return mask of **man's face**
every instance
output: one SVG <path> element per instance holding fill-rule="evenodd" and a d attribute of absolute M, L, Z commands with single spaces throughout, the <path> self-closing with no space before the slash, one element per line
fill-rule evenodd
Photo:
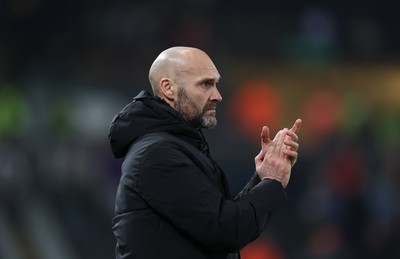
<path fill-rule="evenodd" d="M 191 126 L 198 128 L 211 128 L 215 127 L 217 123 L 216 114 L 216 102 L 205 101 L 205 103 L 200 100 L 190 97 L 184 87 L 179 87 L 178 90 L 177 98 L 175 101 L 175 109 L 182 114 L 182 115 L 188 122 Z"/>
<path fill-rule="evenodd" d="M 217 88 L 217 84 L 220 80 L 220 74 L 211 60 L 204 52 L 193 52 L 185 58 L 184 62 L 177 66 L 174 81 L 176 88 L 173 104 L 175 109 L 188 121 L 188 123 L 197 128 L 212 128 L 217 124 L 216 115 L 216 104 L 222 100 L 222 98 Z"/>

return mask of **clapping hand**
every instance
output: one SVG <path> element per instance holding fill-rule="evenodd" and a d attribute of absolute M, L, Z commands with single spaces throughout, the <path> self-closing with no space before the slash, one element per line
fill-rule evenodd
<path fill-rule="evenodd" d="M 296 162 L 298 157 L 298 150 L 299 146 L 297 133 L 299 132 L 302 123 L 301 119 L 297 119 L 291 129 L 284 128 L 277 133 L 273 140 L 270 139 L 270 134 L 268 126 L 263 126 L 261 133 L 261 151 L 255 158 L 256 171 L 260 179 L 273 179 L 281 182 L 284 187 L 286 187 L 289 181 L 292 167 Z"/>

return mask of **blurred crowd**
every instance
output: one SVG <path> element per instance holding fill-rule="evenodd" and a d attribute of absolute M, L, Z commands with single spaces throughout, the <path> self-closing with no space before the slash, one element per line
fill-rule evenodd
<path fill-rule="evenodd" d="M 290 127 L 296 118 L 302 118 L 304 126 L 300 134 L 300 155 L 287 190 L 292 201 L 289 209 L 257 240 L 243 250 L 243 259 L 269 259 L 400 258 L 400 60 L 399 3 L 377 5 L 371 1 L 327 1 L 320 5 L 310 1 L 284 1 L 267 3 L 263 1 L 192 0 L 94 1 L 6 0 L 0 2 L 0 259 L 43 259 L 114 258 L 115 241 L 111 229 L 115 192 L 119 178 L 121 161 L 112 157 L 107 137 L 109 124 L 113 117 L 141 89 L 150 90 L 147 80 L 148 69 L 158 53 L 173 45 L 194 46 L 205 50 L 213 59 L 223 78 L 219 88 L 225 100 L 218 107 L 218 127 L 205 132 L 214 156 L 226 173 L 234 195 L 254 172 L 254 157 L 259 151 L 259 125 L 269 125 L 273 132 L 283 127 Z"/>

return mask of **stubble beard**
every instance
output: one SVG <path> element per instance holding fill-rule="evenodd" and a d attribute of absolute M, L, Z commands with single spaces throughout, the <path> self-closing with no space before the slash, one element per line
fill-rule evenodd
<path fill-rule="evenodd" d="M 184 118 L 190 125 L 196 128 L 214 128 L 217 124 L 217 120 L 215 115 L 206 115 L 207 111 L 216 105 L 212 103 L 207 103 L 203 109 L 200 109 L 191 98 L 187 95 L 186 90 L 182 87 L 178 87 L 178 97 L 174 104 L 176 109 Z"/>

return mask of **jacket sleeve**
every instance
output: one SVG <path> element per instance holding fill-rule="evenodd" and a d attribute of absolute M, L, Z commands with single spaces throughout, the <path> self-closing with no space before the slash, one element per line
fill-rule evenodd
<path fill-rule="evenodd" d="M 250 179 L 249 181 L 241 191 L 235 198 L 235 200 L 239 200 L 243 198 L 249 191 L 259 183 L 261 182 L 261 181 L 257 174 L 255 172 L 254 174 Z"/>
<path fill-rule="evenodd" d="M 181 232 L 207 247 L 219 251 L 229 252 L 238 250 L 258 237 L 265 227 L 270 217 L 286 206 L 288 199 L 282 186 L 279 182 L 272 180 L 265 180 L 260 182 L 243 194 L 240 200 L 227 200 L 221 192 L 197 166 L 173 143 L 154 145 L 148 149 L 139 166 L 138 192 L 155 211 Z"/>

